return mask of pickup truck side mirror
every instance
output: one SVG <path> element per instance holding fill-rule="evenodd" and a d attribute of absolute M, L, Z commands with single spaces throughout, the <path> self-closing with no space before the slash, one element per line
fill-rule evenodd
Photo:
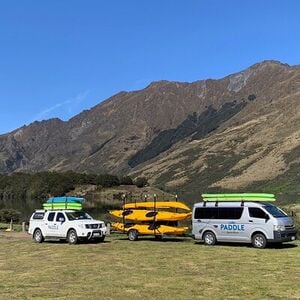
<path fill-rule="evenodd" d="M 267 222 L 270 218 L 268 214 L 265 214 L 265 222 Z"/>
<path fill-rule="evenodd" d="M 65 220 L 64 218 L 59 218 L 59 222 L 63 223 Z"/>

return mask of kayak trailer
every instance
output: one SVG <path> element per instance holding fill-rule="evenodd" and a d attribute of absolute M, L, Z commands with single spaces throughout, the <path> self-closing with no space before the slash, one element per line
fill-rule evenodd
<path fill-rule="evenodd" d="M 123 204 L 122 209 L 109 211 L 109 212 L 113 217 L 118 219 L 118 221 L 112 223 L 112 227 L 118 231 L 127 234 L 130 241 L 134 241 L 138 239 L 139 236 L 153 235 L 156 239 L 161 239 L 165 236 L 185 236 L 189 228 L 185 226 L 179 226 L 179 222 L 186 220 L 190 220 L 192 213 L 190 208 L 182 202 L 177 201 L 177 196 L 175 201 L 157 201 L 157 197 L 154 193 L 153 201 L 135 202 L 126 203 L 126 196 L 123 197 Z"/>

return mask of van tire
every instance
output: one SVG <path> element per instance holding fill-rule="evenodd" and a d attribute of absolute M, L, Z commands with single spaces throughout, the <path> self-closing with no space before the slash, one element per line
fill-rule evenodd
<path fill-rule="evenodd" d="M 75 229 L 70 229 L 68 232 L 67 236 L 67 240 L 69 244 L 77 244 L 78 242 L 78 237 Z"/>
<path fill-rule="evenodd" d="M 128 233 L 128 239 L 131 241 L 136 241 L 138 238 L 138 231 L 135 229 L 130 229 Z"/>
<path fill-rule="evenodd" d="M 216 238 L 215 234 L 214 233 L 210 231 L 206 231 L 203 236 L 204 244 L 210 246 L 211 246 L 215 245 L 217 241 Z"/>
<path fill-rule="evenodd" d="M 33 238 L 36 243 L 42 243 L 44 240 L 44 236 L 43 238 L 42 231 L 38 228 L 34 231 Z"/>
<path fill-rule="evenodd" d="M 252 238 L 252 243 L 253 247 L 261 249 L 265 248 L 267 244 L 267 240 L 264 234 L 260 233 L 256 233 L 258 234 L 254 234 Z"/>

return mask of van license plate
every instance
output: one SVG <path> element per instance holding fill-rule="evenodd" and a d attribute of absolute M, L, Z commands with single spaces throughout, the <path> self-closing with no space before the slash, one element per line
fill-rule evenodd
<path fill-rule="evenodd" d="M 100 233 L 93 233 L 93 236 L 100 236 Z"/>
<path fill-rule="evenodd" d="M 295 236 L 293 236 L 292 235 L 291 240 L 295 240 Z"/>

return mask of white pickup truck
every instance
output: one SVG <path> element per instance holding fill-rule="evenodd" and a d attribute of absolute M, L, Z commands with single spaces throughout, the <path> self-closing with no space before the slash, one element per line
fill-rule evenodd
<path fill-rule="evenodd" d="M 70 244 L 75 244 L 83 240 L 92 240 L 102 242 L 104 241 L 106 234 L 106 227 L 104 222 L 96 220 L 83 211 L 67 210 L 37 210 L 31 215 L 29 226 L 29 234 L 31 234 L 36 243 L 40 243 L 47 239 L 53 239 L 66 240 Z"/>

